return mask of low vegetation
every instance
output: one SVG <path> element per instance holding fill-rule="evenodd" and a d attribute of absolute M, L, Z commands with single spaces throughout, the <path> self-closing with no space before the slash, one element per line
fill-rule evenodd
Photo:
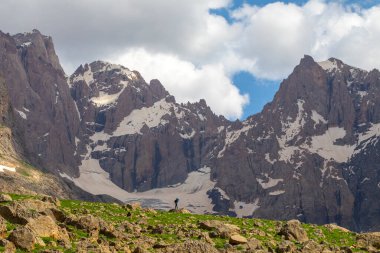
<path fill-rule="evenodd" d="M 288 221 L 278 221 L 220 216 L 192 214 L 183 209 L 169 212 L 143 208 L 137 203 L 124 205 L 77 201 L 78 200 L 60 200 L 46 196 L 9 195 L 0 194 L 0 252 L 141 252 L 318 252 L 380 252 L 380 235 L 376 233 L 357 234 L 335 225 L 320 226 L 309 224 L 302 224 L 296 220 Z"/>

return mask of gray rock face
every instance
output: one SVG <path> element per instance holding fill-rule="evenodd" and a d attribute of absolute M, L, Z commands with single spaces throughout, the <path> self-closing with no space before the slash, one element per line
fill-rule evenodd
<path fill-rule="evenodd" d="M 378 194 L 378 186 L 377 169 L 370 164 L 376 164 L 377 141 L 379 134 L 379 102 L 377 96 L 380 83 L 378 70 L 368 72 L 346 65 L 335 58 L 317 64 L 310 56 L 305 56 L 287 79 L 282 84 L 273 101 L 266 105 L 262 113 L 250 117 L 238 128 L 232 128 L 226 132 L 226 141 L 214 168 L 218 186 L 226 191 L 227 195 L 246 202 L 258 201 L 260 207 L 252 215 L 259 217 L 285 219 L 297 218 L 305 222 L 322 223 L 335 222 L 346 227 L 362 230 L 370 230 L 380 228 L 372 221 L 378 217 L 374 214 L 378 208 L 372 194 Z M 233 137 L 233 143 L 227 141 Z"/>
<path fill-rule="evenodd" d="M 18 34 L 13 37 L 0 32 L 0 57 L 1 61 L 0 70 L 0 78 L 7 88 L 11 108 L 12 126 L 13 133 L 18 139 L 22 147 L 20 151 L 34 164 L 49 171 L 57 172 L 61 171 L 74 173 L 78 162 L 74 155 L 75 143 L 74 137 L 79 130 L 79 119 L 76 113 L 75 105 L 71 98 L 64 73 L 56 56 L 51 38 L 40 34 L 36 29 L 32 33 Z"/>
<path fill-rule="evenodd" d="M 101 168 L 109 173 L 111 180 L 121 188 L 130 191 L 136 190 L 141 191 L 183 182 L 186 178 L 188 173 L 201 167 L 209 160 L 205 159 L 218 137 L 217 128 L 227 121 L 214 115 L 204 101 L 194 104 L 176 104 L 174 97 L 170 96 L 158 80 L 152 80 L 148 85 L 138 72 L 129 70 L 121 66 L 98 61 L 80 67 L 70 78 L 71 93 L 77 105 L 85 135 L 81 139 L 78 152 L 99 162 Z"/>
<path fill-rule="evenodd" d="M 122 66 L 99 61 L 80 66 L 75 73 L 66 79 L 54 50 L 51 38 L 34 31 L 32 33 L 10 36 L 0 32 L 0 123 L 10 127 L 16 140 L 15 149 L 32 164 L 68 178 L 82 188 L 96 194 L 136 196 L 142 192 L 164 187 L 173 189 L 173 194 L 180 193 L 179 189 L 187 189 L 187 193 L 206 192 L 203 202 L 211 212 L 233 215 L 281 219 L 297 219 L 301 221 L 321 224 L 334 222 L 342 226 L 357 230 L 380 230 L 378 193 L 380 180 L 378 171 L 380 124 L 380 71 L 374 70 L 369 72 L 349 66 L 336 59 L 318 63 L 308 56 L 304 57 L 288 78 L 283 81 L 273 101 L 265 106 L 262 112 L 242 121 L 230 122 L 212 112 L 203 99 L 196 103 L 178 104 L 158 80 L 146 82 L 141 75 Z M 207 182 L 198 179 L 191 181 L 193 189 L 184 183 L 192 172 L 204 167 L 212 168 Z M 152 203 L 158 200 L 148 199 Z"/>

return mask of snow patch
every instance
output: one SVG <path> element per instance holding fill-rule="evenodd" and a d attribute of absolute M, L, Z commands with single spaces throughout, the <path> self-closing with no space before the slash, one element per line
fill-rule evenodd
<path fill-rule="evenodd" d="M 122 75 L 126 76 L 130 79 L 137 79 L 137 77 L 135 73 L 131 71 L 127 68 L 121 65 L 109 63 L 107 62 L 101 62 L 104 64 L 103 68 L 96 72 L 105 72 L 115 70 L 120 71 Z"/>
<path fill-rule="evenodd" d="M 260 206 L 258 205 L 259 201 L 258 197 L 253 203 L 248 203 L 240 201 L 234 201 L 234 209 L 230 209 L 230 211 L 234 211 L 236 213 L 237 217 L 242 218 L 242 217 L 251 216 Z"/>
<path fill-rule="evenodd" d="M 55 103 L 56 105 L 58 101 L 58 99 L 60 94 L 58 90 L 56 90 Z M 57 86 L 57 84 L 54 85 Z"/>
<path fill-rule="evenodd" d="M 359 134 L 357 138 L 358 138 L 357 142 L 357 146 L 361 145 L 362 147 L 359 149 L 355 149 L 354 154 L 360 153 L 361 151 L 366 149 L 368 145 L 373 144 L 375 144 L 378 140 L 377 136 L 378 138 L 380 135 L 380 123 L 376 123 L 378 124 L 371 124 L 369 128 L 364 132 Z"/>
<path fill-rule="evenodd" d="M 82 189 L 93 194 L 106 194 L 114 197 L 122 201 L 127 202 L 140 201 L 144 206 L 148 206 L 159 209 L 170 209 L 174 207 L 174 199 L 178 197 L 180 199 L 179 206 L 181 209 L 183 207 L 195 213 L 208 213 L 212 212 L 213 205 L 207 193 L 211 189 L 215 187 L 216 182 L 211 181 L 210 177 L 211 169 L 208 167 L 203 167 L 196 171 L 189 173 L 185 182 L 177 185 L 164 188 L 153 189 L 145 192 L 138 192 L 130 193 L 122 189 L 113 183 L 110 179 L 109 173 L 105 172 L 100 166 L 98 160 L 91 157 L 91 147 L 87 146 L 87 152 L 79 168 L 80 174 L 79 178 L 73 178 L 64 173 L 60 173 L 61 176 L 69 179 Z M 91 137 L 92 141 L 103 139 L 104 135 L 98 133 Z"/>
<path fill-rule="evenodd" d="M 103 106 L 115 103 L 124 89 L 123 89 L 117 93 L 113 94 L 108 94 L 102 91 L 100 91 L 98 96 L 97 97 L 93 97 L 89 100 L 92 102 L 97 106 Z"/>
<path fill-rule="evenodd" d="M 110 179 L 109 174 L 100 167 L 98 160 L 91 157 L 91 148 L 88 144 L 87 149 L 87 153 L 81 163 L 79 167 L 80 176 L 77 178 L 73 178 L 64 173 L 60 173 L 61 177 L 67 178 L 74 182 L 77 186 L 88 192 L 96 195 L 101 194 L 106 194 L 114 197 L 122 201 L 126 201 L 126 193 L 128 193 L 113 183 Z"/>
<path fill-rule="evenodd" d="M 283 190 L 275 190 L 277 191 L 270 192 L 269 195 L 274 196 L 283 194 L 286 192 Z"/>
<path fill-rule="evenodd" d="M 253 126 L 247 125 L 246 125 L 241 128 L 242 129 L 231 131 L 227 131 L 225 140 L 225 144 L 223 148 L 218 154 L 218 158 L 224 157 L 223 156 L 225 151 L 227 147 L 231 145 L 233 143 L 239 138 L 242 133 L 245 133 L 249 131 L 252 127 Z"/>
<path fill-rule="evenodd" d="M 157 209 L 170 209 L 174 207 L 174 199 L 178 197 L 179 199 L 179 208 L 183 207 L 195 213 L 208 213 L 212 212 L 213 205 L 210 198 L 208 196 L 207 192 L 215 186 L 216 182 L 210 181 L 210 175 L 211 169 L 208 167 L 204 167 L 196 171 L 189 173 L 185 182 L 174 187 L 171 187 L 154 189 L 144 192 L 129 193 L 130 197 L 129 201 L 139 201 Z"/>
<path fill-rule="evenodd" d="M 358 91 L 358 95 L 362 98 L 368 95 L 368 92 L 366 91 Z"/>
<path fill-rule="evenodd" d="M 11 171 L 12 172 L 16 172 L 16 169 L 13 167 L 9 167 L 4 165 L 0 165 L 0 172 L 4 172 L 4 170 Z"/>
<path fill-rule="evenodd" d="M 74 102 L 74 104 L 78 117 L 80 120 L 81 122 L 82 120 L 78 107 L 76 102 Z"/>
<path fill-rule="evenodd" d="M 352 155 L 354 151 L 355 147 L 348 145 L 338 145 L 334 144 L 335 141 L 345 136 L 346 132 L 344 128 L 334 127 L 328 129 L 323 135 L 317 136 L 313 136 L 311 140 L 311 144 L 309 147 L 310 152 L 317 153 L 322 157 L 328 160 L 332 159 L 336 161 L 341 163 L 343 162 L 347 162 Z"/>
<path fill-rule="evenodd" d="M 112 150 L 108 147 L 106 142 L 102 142 L 104 143 L 102 145 L 98 145 L 92 150 L 94 151 L 98 151 L 105 152 L 103 151 L 108 151 Z"/>
<path fill-rule="evenodd" d="M 327 61 L 318 62 L 319 65 L 325 70 L 329 72 L 331 72 L 339 68 L 338 67 L 338 66 L 336 61 L 334 60 L 325 60 Z"/>
<path fill-rule="evenodd" d="M 223 199 L 230 200 L 229 196 L 225 193 L 225 191 L 218 187 L 214 187 L 214 189 L 216 189 L 221 195 Z"/>
<path fill-rule="evenodd" d="M 315 122 L 314 127 L 315 130 L 316 126 L 317 125 L 321 123 L 326 124 L 327 124 L 327 122 L 324 118 L 324 117 L 314 110 L 312 110 L 312 114 L 311 119 Z"/>
<path fill-rule="evenodd" d="M 192 129 L 192 132 L 189 134 L 185 133 L 187 134 L 182 134 L 180 133 L 181 138 L 185 139 L 189 139 L 193 138 L 196 132 Z"/>
<path fill-rule="evenodd" d="M 276 160 L 272 160 L 270 159 L 270 155 L 271 154 L 267 153 L 265 155 L 265 160 L 270 163 L 273 164 L 277 161 Z"/>
<path fill-rule="evenodd" d="M 366 177 L 367 178 L 365 178 L 359 183 L 362 184 L 365 182 L 370 180 L 370 179 Z"/>
<path fill-rule="evenodd" d="M 289 121 L 292 119 L 288 119 L 288 122 L 281 122 L 282 126 L 282 132 L 284 132 L 284 136 L 283 134 L 280 138 L 277 137 L 278 144 L 279 142 L 280 149 L 278 153 L 280 158 L 279 160 L 284 161 L 290 162 L 293 155 L 298 148 L 296 147 L 289 146 L 288 147 L 287 142 L 292 140 L 298 135 L 305 124 L 304 111 L 303 104 L 304 106 L 305 101 L 298 98 L 297 103 L 298 109 L 298 113 L 296 119 L 292 122 Z"/>
<path fill-rule="evenodd" d="M 27 115 L 23 112 L 16 109 L 15 109 L 18 113 L 20 116 L 21 117 L 26 120 L 27 119 Z"/>
<path fill-rule="evenodd" d="M 141 130 L 145 124 L 150 128 L 156 127 L 160 125 L 164 125 L 170 122 L 166 121 L 161 118 L 168 113 L 173 105 L 165 101 L 165 99 L 155 102 L 152 107 L 144 107 L 140 109 L 133 110 L 129 115 L 124 118 L 112 135 L 115 136 L 120 136 L 128 134 L 141 134 Z"/>
<path fill-rule="evenodd" d="M 83 74 L 79 74 L 79 75 L 74 77 L 72 81 L 73 82 L 68 82 L 69 86 L 70 88 L 74 82 L 82 81 L 86 82 L 87 85 L 89 85 L 94 82 L 93 71 L 92 73 L 91 67 L 89 64 L 88 67 L 89 69 L 84 72 Z"/>
<path fill-rule="evenodd" d="M 21 46 L 22 47 L 28 47 L 32 45 L 32 42 L 24 42 L 26 43 L 22 43 Z"/>
<path fill-rule="evenodd" d="M 199 119 L 202 121 L 206 121 L 207 119 L 207 117 L 206 117 L 200 113 L 197 114 Z"/>
<path fill-rule="evenodd" d="M 264 179 L 256 178 L 256 180 L 260 185 L 263 189 L 267 189 L 271 188 L 275 186 L 279 183 L 285 180 L 281 179 L 274 179 L 268 176 L 268 174 L 264 174 L 264 176 L 267 178 L 263 180 Z"/>

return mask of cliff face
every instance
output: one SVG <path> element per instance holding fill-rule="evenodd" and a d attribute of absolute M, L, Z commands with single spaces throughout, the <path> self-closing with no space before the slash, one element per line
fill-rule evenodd
<path fill-rule="evenodd" d="M 12 117 L 12 129 L 15 136 L 20 140 L 22 148 L 21 152 L 34 164 L 49 171 L 69 171 L 76 167 L 79 161 L 74 156 L 75 143 L 74 136 L 79 130 L 79 119 L 75 110 L 75 105 L 71 98 L 64 73 L 55 54 L 51 38 L 44 36 L 35 30 L 31 33 L 19 34 L 12 36 L 0 33 L 0 57 L 1 61 L 0 70 L 0 75 L 7 89 L 11 109 L 8 117 Z"/>
<path fill-rule="evenodd" d="M 176 104 L 174 97 L 170 96 L 158 80 L 152 80 L 148 85 L 139 73 L 120 66 L 98 61 L 80 67 L 70 78 L 71 93 L 76 103 L 85 134 L 80 139 L 78 150 L 90 162 L 82 163 L 79 170 L 97 174 L 99 170 L 104 170 L 109 173 L 110 179 L 120 188 L 130 191 L 142 191 L 165 186 L 182 182 L 186 179 L 188 173 L 198 169 L 204 165 L 218 137 L 217 127 L 228 121 L 214 115 L 204 101 L 194 104 Z M 92 166 L 92 161 L 100 165 L 96 167 Z"/>
<path fill-rule="evenodd" d="M 366 198 L 379 190 L 377 186 L 377 169 L 369 164 L 375 164 L 379 131 L 379 102 L 377 96 L 380 83 L 378 70 L 368 72 L 346 65 L 335 58 L 324 62 L 317 63 L 310 57 L 306 56 L 282 84 L 273 101 L 264 108 L 263 112 L 251 117 L 243 123 L 243 127 L 227 132 L 226 136 L 236 136 L 232 144 L 224 144 L 226 148 L 217 161 L 216 171 L 219 176 L 217 180 L 219 186 L 226 191 L 227 195 L 248 202 L 258 201 L 259 208 L 254 212 L 254 216 L 285 219 L 296 218 L 305 222 L 322 223 L 336 222 L 345 226 L 361 230 L 376 230 L 380 226 L 373 223 L 378 204 Z"/>
<path fill-rule="evenodd" d="M 212 112 L 203 99 L 196 103 L 178 104 L 158 80 L 146 82 L 141 75 L 122 66 L 99 61 L 80 66 L 71 76 L 66 78 L 55 53 L 51 38 L 34 31 L 30 33 L 11 36 L 0 33 L 0 122 L 12 130 L 14 152 L 27 158 L 32 164 L 68 179 L 84 190 L 94 194 L 108 194 L 123 201 L 140 200 L 143 204 L 163 208 L 170 208 L 174 199 L 179 196 L 183 205 L 194 212 L 213 212 L 232 215 L 282 219 L 298 219 L 304 222 L 319 223 L 335 223 L 358 230 L 376 230 L 380 228 L 379 203 L 375 201 L 379 190 L 378 156 L 380 129 L 380 73 L 376 70 L 369 72 L 349 66 L 337 59 L 316 63 L 310 56 L 305 56 L 289 77 L 283 81 L 273 101 L 265 106 L 262 112 L 243 121 L 230 122 Z"/>

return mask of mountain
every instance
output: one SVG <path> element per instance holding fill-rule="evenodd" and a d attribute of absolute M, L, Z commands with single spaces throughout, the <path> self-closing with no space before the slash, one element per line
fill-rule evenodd
<path fill-rule="evenodd" d="M 231 122 L 213 113 L 204 100 L 194 103 L 177 103 L 157 79 L 147 83 L 139 73 L 122 66 L 100 61 L 82 65 L 69 77 L 65 76 L 54 50 L 52 39 L 35 30 L 31 33 L 12 35 L 0 33 L 0 100 L 1 124 L 10 129 L 13 152 L 37 167 L 61 177 L 64 184 L 72 182 L 78 187 L 94 195 L 105 194 L 126 202 L 138 200 L 144 205 L 166 209 L 172 208 L 175 197 L 180 197 L 180 204 L 193 212 L 212 213 L 286 220 L 295 219 L 309 223 L 325 224 L 333 222 L 357 231 L 371 231 L 380 229 L 380 204 L 375 200 L 379 190 L 378 156 L 380 128 L 380 74 L 378 70 L 366 71 L 352 67 L 335 58 L 316 63 L 312 57 L 306 55 L 282 83 L 273 101 L 265 106 L 262 112 L 242 121 Z"/>
<path fill-rule="evenodd" d="M 0 184 L 0 190 L 6 192 L 12 192 L 24 194 L 44 194 L 57 196 L 63 198 L 78 198 L 90 200 L 106 201 L 115 199 L 105 196 L 94 196 L 82 190 L 69 181 L 65 181 L 57 175 L 59 171 L 71 171 L 80 164 L 80 159 L 73 155 L 76 149 L 74 136 L 80 132 L 79 121 L 66 79 L 64 72 L 55 53 L 51 37 L 44 36 L 37 29 L 30 33 L 11 35 L 0 32 Z"/>
<path fill-rule="evenodd" d="M 216 179 L 221 188 L 225 190 L 228 196 L 236 196 L 246 202 L 258 202 L 259 208 L 254 212 L 254 216 L 268 218 L 285 219 L 296 218 L 302 221 L 321 224 L 333 222 L 358 230 L 378 230 L 377 211 L 378 205 L 372 196 L 379 191 L 376 164 L 377 141 L 379 134 L 379 72 L 375 70 L 369 72 L 349 66 L 338 60 L 332 58 L 324 62 L 317 63 L 310 56 L 305 56 L 287 79 L 283 81 L 273 101 L 266 106 L 261 113 L 253 116 L 242 123 L 247 126 L 226 133 L 226 136 L 236 136 L 233 142 L 228 143 L 216 166 L 221 176 Z M 231 182 L 237 182 L 236 187 L 225 188 Z M 369 161 L 368 153 L 372 153 Z"/>

